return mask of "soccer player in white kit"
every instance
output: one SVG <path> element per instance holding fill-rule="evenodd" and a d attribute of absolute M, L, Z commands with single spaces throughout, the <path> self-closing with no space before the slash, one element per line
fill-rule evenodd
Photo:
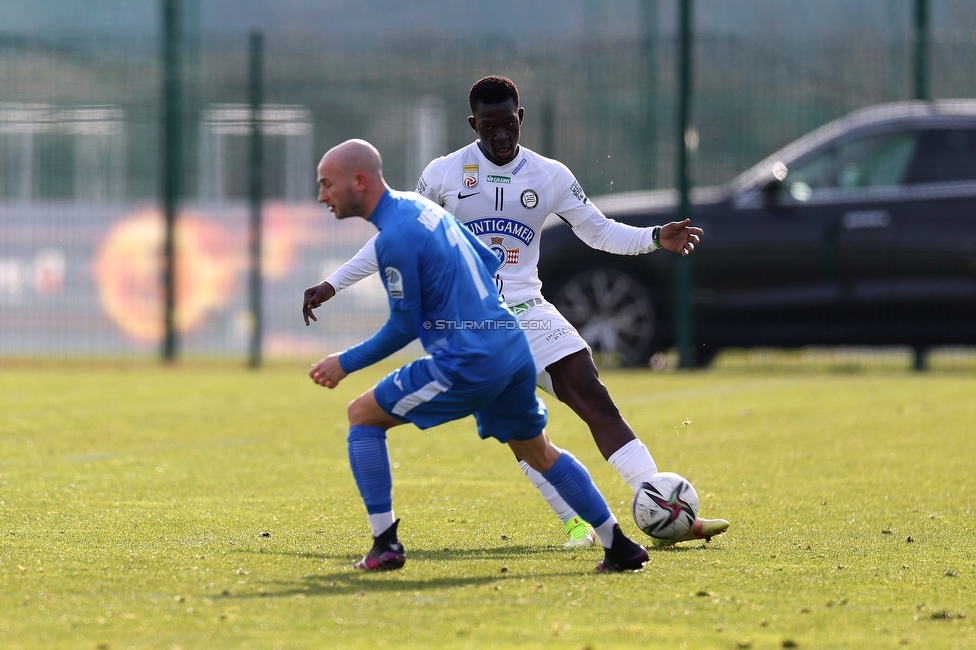
<path fill-rule="evenodd" d="M 614 254 L 635 255 L 663 248 L 688 256 L 694 249 L 704 232 L 685 221 L 641 229 L 608 219 L 588 199 L 568 167 L 519 145 L 520 129 L 524 116 L 515 84 L 505 77 L 488 76 L 473 84 L 469 96 L 472 115 L 467 120 L 479 139 L 465 147 L 429 163 L 418 182 L 416 191 L 447 209 L 494 252 L 501 263 L 494 277 L 499 291 L 528 338 L 538 374 L 537 386 L 567 404 L 586 422 L 601 453 L 635 492 L 658 470 L 652 456 L 621 415 L 600 379 L 589 348 L 577 331 L 543 296 L 537 268 L 542 227 L 549 214 L 557 214 L 588 246 Z M 305 290 L 303 312 L 307 325 L 313 309 L 346 288 L 377 271 L 375 236 L 348 262 L 321 283 Z M 560 498 L 553 487 L 521 458 L 518 464 L 562 521 L 570 537 L 567 546 L 589 546 L 597 542 L 590 526 Z M 688 534 L 671 542 L 710 538 L 728 529 L 727 520 L 699 518 Z"/>

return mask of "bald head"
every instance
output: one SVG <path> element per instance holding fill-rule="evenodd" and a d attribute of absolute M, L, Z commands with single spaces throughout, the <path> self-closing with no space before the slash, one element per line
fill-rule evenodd
<path fill-rule="evenodd" d="M 323 157 L 319 165 L 320 171 L 323 166 L 329 165 L 336 169 L 349 174 L 354 174 L 358 172 L 362 172 L 372 179 L 382 178 L 382 161 L 379 151 L 369 142 L 359 139 L 351 139 L 332 147 Z"/>
<path fill-rule="evenodd" d="M 368 219 L 379 200 L 388 187 L 382 175 L 382 161 L 379 151 L 369 142 L 359 139 L 351 139 L 333 147 L 324 155 L 317 168 L 319 191 L 319 202 L 328 205 L 338 219 L 352 216 L 359 216 Z"/>

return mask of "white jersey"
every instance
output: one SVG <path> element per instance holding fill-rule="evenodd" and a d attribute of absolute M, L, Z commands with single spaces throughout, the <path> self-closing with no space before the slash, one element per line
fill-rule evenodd
<path fill-rule="evenodd" d="M 580 185 L 566 166 L 521 146 L 513 161 L 503 166 L 497 166 L 485 157 L 476 141 L 446 156 L 435 159 L 425 169 L 418 183 L 417 192 L 443 206 L 488 246 L 500 260 L 495 280 L 504 299 L 510 306 L 543 297 L 537 269 L 542 228 L 549 214 L 556 214 L 572 227 L 577 236 L 593 248 L 619 254 L 639 254 L 654 250 L 651 228 L 636 228 L 608 219 L 586 197 Z M 374 241 L 370 240 L 356 256 L 326 280 L 338 291 L 377 271 Z"/>

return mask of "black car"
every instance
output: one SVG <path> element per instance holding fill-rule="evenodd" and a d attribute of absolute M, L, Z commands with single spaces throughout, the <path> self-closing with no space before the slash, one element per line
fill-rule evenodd
<path fill-rule="evenodd" d="M 810 345 L 908 345 L 919 351 L 934 346 L 976 344 L 976 99 L 886 104 L 857 111 L 806 135 L 719 188 L 698 188 L 691 193 L 691 222 L 705 230 L 701 244 L 689 258 L 694 285 L 692 305 L 694 350 L 697 363 L 703 366 L 725 347 L 796 347 Z M 596 351 L 613 353 L 623 365 L 645 365 L 652 354 L 674 346 L 673 284 L 678 255 L 664 251 L 636 256 L 617 256 L 590 249 L 559 219 L 551 215 L 542 238 L 539 270 L 545 293 Z M 677 221 L 677 192 L 651 190 L 592 199 L 610 217 L 638 227 Z"/>

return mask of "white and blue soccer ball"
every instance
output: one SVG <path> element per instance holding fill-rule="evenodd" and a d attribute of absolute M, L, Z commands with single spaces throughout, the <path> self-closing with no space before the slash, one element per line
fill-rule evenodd
<path fill-rule="evenodd" d="M 632 507 L 634 520 L 639 528 L 650 537 L 665 541 L 672 540 L 688 532 L 696 520 L 699 507 L 699 500 L 695 489 L 687 479 L 673 472 L 661 472 L 653 475 L 649 481 L 644 482 L 634 496 Z"/>

